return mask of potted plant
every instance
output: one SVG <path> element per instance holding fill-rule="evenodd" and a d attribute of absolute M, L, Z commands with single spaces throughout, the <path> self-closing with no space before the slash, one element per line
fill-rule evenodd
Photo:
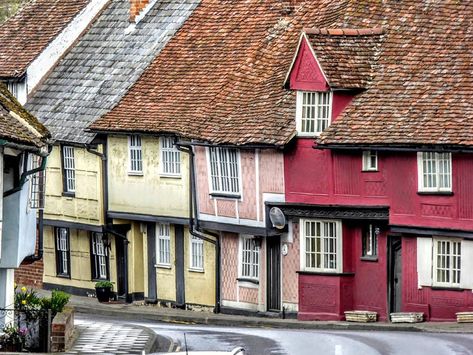
<path fill-rule="evenodd" d="M 109 302 L 110 298 L 112 298 L 113 294 L 112 293 L 113 287 L 113 283 L 109 281 L 105 280 L 104 281 L 100 281 L 95 284 L 96 295 L 99 302 Z"/>

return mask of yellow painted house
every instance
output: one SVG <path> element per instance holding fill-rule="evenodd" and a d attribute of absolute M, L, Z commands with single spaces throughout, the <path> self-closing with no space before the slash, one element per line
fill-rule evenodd
<path fill-rule="evenodd" d="M 44 269 L 43 284 L 45 288 L 58 288 L 80 295 L 93 294 L 95 281 L 112 280 L 118 298 L 128 301 L 139 300 L 162 301 L 167 304 L 213 306 L 215 302 L 215 284 L 215 249 L 213 244 L 189 236 L 189 194 L 188 157 L 176 150 L 171 141 L 162 137 L 113 135 L 108 137 L 99 136 L 88 130 L 88 126 L 111 110 L 118 102 L 197 6 L 200 1 L 194 0 L 181 1 L 178 7 L 169 2 L 151 2 L 147 5 L 138 3 L 139 11 L 131 16 L 130 7 L 137 9 L 133 0 L 118 0 L 104 3 L 100 13 L 89 18 L 90 25 L 51 71 L 47 73 L 28 97 L 27 108 L 37 116 L 51 132 L 56 143 L 48 161 L 46 184 L 46 202 L 40 230 L 44 246 Z M 162 156 L 173 161 L 164 166 Z"/>

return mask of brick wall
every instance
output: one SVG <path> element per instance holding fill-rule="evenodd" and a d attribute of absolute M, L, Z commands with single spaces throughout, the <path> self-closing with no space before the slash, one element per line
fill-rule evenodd
<path fill-rule="evenodd" d="M 74 328 L 74 308 L 66 307 L 62 313 L 57 314 L 54 318 L 52 323 L 51 344 L 51 352 L 62 352 L 68 349 L 71 344 Z"/>
<path fill-rule="evenodd" d="M 44 267 L 43 260 L 33 261 L 25 261 L 21 264 L 19 268 L 15 270 L 15 283 L 22 285 L 29 286 L 37 288 L 42 288 L 43 272 Z"/>

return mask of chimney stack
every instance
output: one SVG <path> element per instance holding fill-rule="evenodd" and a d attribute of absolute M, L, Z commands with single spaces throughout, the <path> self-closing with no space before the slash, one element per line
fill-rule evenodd
<path fill-rule="evenodd" d="M 130 22 L 135 22 L 135 20 L 147 5 L 149 4 L 150 0 L 130 0 Z"/>

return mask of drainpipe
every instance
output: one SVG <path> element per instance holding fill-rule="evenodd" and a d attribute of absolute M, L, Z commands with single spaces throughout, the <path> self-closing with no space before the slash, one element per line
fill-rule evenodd
<path fill-rule="evenodd" d="M 93 149 L 90 145 L 85 145 L 86 150 L 90 153 L 97 156 L 101 159 L 102 165 L 102 179 L 103 201 L 103 219 L 104 225 L 107 225 L 107 221 L 108 215 L 107 217 L 108 207 L 108 172 L 106 151 L 107 149 L 107 140 L 103 144 L 103 148 L 104 154 L 98 151 Z"/>
<path fill-rule="evenodd" d="M 221 269 L 221 265 L 220 261 L 221 253 L 220 235 L 206 231 L 206 234 L 213 236 L 215 239 L 208 238 L 200 228 L 198 222 L 196 190 L 195 176 L 194 159 L 195 155 L 191 144 L 182 142 L 176 142 L 175 145 L 179 150 L 188 154 L 189 156 L 189 230 L 191 235 L 197 238 L 201 239 L 214 245 L 216 254 L 216 262 L 215 267 L 216 281 L 215 294 L 216 302 L 214 312 L 219 314 L 220 310 L 221 296 L 220 289 Z"/>

